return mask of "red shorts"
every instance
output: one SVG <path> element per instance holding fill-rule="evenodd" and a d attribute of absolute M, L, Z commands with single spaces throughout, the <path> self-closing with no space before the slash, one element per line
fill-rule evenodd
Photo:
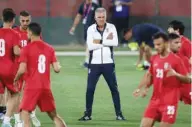
<path fill-rule="evenodd" d="M 55 104 L 54 98 L 52 94 L 51 90 L 45 89 L 40 89 L 28 90 L 24 89 L 23 96 L 20 106 L 20 111 L 23 110 L 29 111 L 29 112 L 33 111 L 36 107 L 37 105 L 40 108 L 41 112 L 50 112 L 55 110 L 56 109 Z"/>
<path fill-rule="evenodd" d="M 10 92 L 14 92 L 14 93 L 19 91 L 19 89 L 15 87 L 13 83 L 14 77 L 15 76 L 11 76 L 9 77 L 5 77 L 1 78 L 2 87 L 4 87 L 1 89 L 5 89 L 5 86 Z"/>
<path fill-rule="evenodd" d="M 8 66 L 1 68 L 0 69 L 1 70 L 2 70 L 0 73 L 0 82 L 1 80 L 0 87 L 0 93 L 5 91 L 4 90 L 5 86 L 9 91 L 16 93 L 14 92 L 20 92 L 23 85 L 23 81 L 22 77 L 18 82 L 18 85 L 16 86 L 12 83 L 14 83 L 14 79 L 18 69 L 18 65 L 19 67 L 18 63 L 9 63 Z M 2 85 L 2 89 L 1 87 Z"/>
<path fill-rule="evenodd" d="M 192 95 L 191 96 L 192 92 L 191 87 L 192 85 L 190 84 L 185 84 L 180 88 L 181 96 L 181 101 L 182 101 L 186 104 L 187 104 L 191 105 Z"/>
<path fill-rule="evenodd" d="M 160 122 L 160 121 L 162 122 L 171 123 L 169 124 L 174 124 L 176 119 L 177 113 L 178 104 L 170 105 L 163 104 L 163 105 L 158 104 L 158 102 L 156 101 L 150 101 L 149 105 L 148 106 L 145 111 L 144 116 L 144 117 L 153 119 Z"/>

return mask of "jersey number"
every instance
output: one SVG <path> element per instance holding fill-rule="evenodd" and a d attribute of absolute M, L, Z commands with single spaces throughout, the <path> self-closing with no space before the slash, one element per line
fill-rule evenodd
<path fill-rule="evenodd" d="M 163 78 L 163 69 L 157 69 L 156 72 L 156 77 L 159 78 Z"/>
<path fill-rule="evenodd" d="M 5 54 L 5 40 L 4 39 L 0 39 L 0 56 L 4 56 Z"/>
<path fill-rule="evenodd" d="M 174 115 L 175 113 L 175 106 L 167 106 L 167 115 Z"/>
<path fill-rule="evenodd" d="M 45 55 L 41 55 L 43 54 L 39 55 L 38 60 L 38 69 L 39 73 L 42 73 L 40 74 L 45 73 L 46 67 L 45 62 L 46 64 L 46 59 Z"/>
<path fill-rule="evenodd" d="M 24 47 L 27 45 L 27 40 L 21 40 L 21 46 Z"/>

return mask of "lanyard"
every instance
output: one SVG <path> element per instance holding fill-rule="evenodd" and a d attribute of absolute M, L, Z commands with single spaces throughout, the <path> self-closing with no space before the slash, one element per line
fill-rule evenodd
<path fill-rule="evenodd" d="M 87 17 L 87 16 L 89 13 L 91 9 L 92 5 L 93 4 L 89 4 L 88 10 L 87 8 L 87 4 L 85 2 L 84 7 L 83 14 L 83 18 Z"/>

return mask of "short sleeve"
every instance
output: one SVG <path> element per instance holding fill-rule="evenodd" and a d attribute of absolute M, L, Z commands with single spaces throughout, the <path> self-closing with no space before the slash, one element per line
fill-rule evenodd
<path fill-rule="evenodd" d="M 51 63 L 57 62 L 57 60 L 54 49 L 52 50 L 51 59 Z"/>
<path fill-rule="evenodd" d="M 84 3 L 80 5 L 78 12 L 79 14 L 83 15 Z"/>
<path fill-rule="evenodd" d="M 19 45 L 17 46 L 19 46 L 21 41 L 21 37 L 19 33 L 17 32 L 16 31 L 13 37 L 13 42 L 12 40 L 13 46 Z"/>
<path fill-rule="evenodd" d="M 20 58 L 19 59 L 19 63 L 23 63 L 21 62 L 27 63 L 28 60 L 27 55 L 27 47 L 24 47 L 21 51 Z"/>
<path fill-rule="evenodd" d="M 156 56 L 152 56 L 150 59 L 150 66 L 148 70 L 150 74 L 153 74 L 153 65 L 154 57 Z"/>
<path fill-rule="evenodd" d="M 189 72 L 190 74 L 191 69 L 190 65 L 191 67 L 189 59 L 185 56 L 184 55 L 183 61 L 185 66 L 187 70 L 187 72 Z"/>
<path fill-rule="evenodd" d="M 151 61 L 151 64 L 148 70 L 151 75 L 153 72 L 153 65 Z"/>
<path fill-rule="evenodd" d="M 179 53 L 189 58 L 191 57 L 191 47 L 192 45 L 190 40 L 186 38 L 182 38 L 184 39 L 181 38 L 182 44 L 180 49 Z"/>
<path fill-rule="evenodd" d="M 184 64 L 182 59 L 179 58 L 177 61 L 176 67 L 175 70 L 176 72 L 182 75 L 187 75 L 188 73 L 186 68 Z"/>

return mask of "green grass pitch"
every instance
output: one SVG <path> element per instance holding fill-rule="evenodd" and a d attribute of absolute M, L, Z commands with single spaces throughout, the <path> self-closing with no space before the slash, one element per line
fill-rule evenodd
<path fill-rule="evenodd" d="M 79 122 L 78 120 L 83 114 L 85 107 L 85 98 L 87 75 L 87 70 L 82 68 L 80 65 L 80 62 L 83 61 L 84 57 L 59 57 L 60 62 L 62 66 L 62 70 L 60 74 L 56 74 L 52 73 L 52 88 L 56 102 L 57 108 L 58 113 L 64 118 L 69 127 L 113 127 L 111 126 L 118 127 L 139 127 L 141 118 L 145 108 L 150 98 L 150 94 L 145 98 L 134 98 L 132 95 L 133 90 L 136 88 L 141 78 L 145 71 L 136 71 L 134 64 L 136 60 L 136 57 L 127 56 L 129 57 L 121 56 L 123 57 L 115 57 L 116 65 L 116 71 L 119 88 L 121 100 L 122 110 L 124 115 L 129 121 L 115 121 L 115 116 L 113 104 L 110 92 L 106 83 L 102 76 L 101 76 L 96 88 L 93 109 L 93 120 L 86 122 Z M 176 123 L 174 127 L 191 127 L 191 107 L 180 103 L 178 115 Z M 42 123 L 42 127 L 53 127 L 52 121 L 48 117 L 45 113 L 41 113 L 37 110 L 37 115 Z"/>

